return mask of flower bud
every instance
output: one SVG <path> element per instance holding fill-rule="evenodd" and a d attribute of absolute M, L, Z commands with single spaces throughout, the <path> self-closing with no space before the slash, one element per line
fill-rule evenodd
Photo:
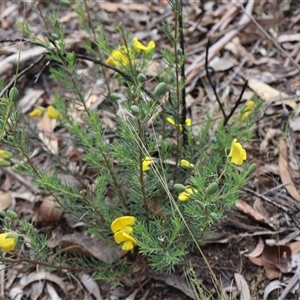
<path fill-rule="evenodd" d="M 255 172 L 257 168 L 257 167 L 256 163 L 254 163 L 250 165 L 248 170 L 249 174 L 251 174 Z"/>
<path fill-rule="evenodd" d="M 9 92 L 9 97 L 11 101 L 16 101 L 19 96 L 19 92 L 17 88 L 16 87 L 12 87 Z"/>
<path fill-rule="evenodd" d="M 181 184 L 177 184 L 179 183 L 176 184 L 173 186 L 175 191 L 179 193 L 186 191 L 185 190 L 185 186 Z"/>
<path fill-rule="evenodd" d="M 18 218 L 17 213 L 11 210 L 7 210 L 6 212 L 6 216 L 13 220 Z"/>
<path fill-rule="evenodd" d="M 215 182 L 211 183 L 206 189 L 206 193 L 207 195 L 211 195 L 215 194 L 218 190 L 218 184 Z"/>
<path fill-rule="evenodd" d="M 5 159 L 0 158 L 0 167 L 9 167 L 10 166 L 10 162 L 5 160 Z"/>
<path fill-rule="evenodd" d="M 12 153 L 7 151 L 3 150 L 0 149 L 0 157 L 4 159 L 9 159 L 14 155 Z"/>
<path fill-rule="evenodd" d="M 132 105 L 130 108 L 131 112 L 135 115 L 138 115 L 140 112 L 140 110 L 138 106 L 136 105 Z"/>
<path fill-rule="evenodd" d="M 146 74 L 140 73 L 139 73 L 137 77 L 137 78 L 140 83 L 144 83 L 147 79 L 148 78 L 144 75 Z"/>
<path fill-rule="evenodd" d="M 165 94 L 167 90 L 167 84 L 164 82 L 162 82 L 158 84 L 155 88 L 154 93 L 156 97 L 157 97 L 161 96 Z"/>

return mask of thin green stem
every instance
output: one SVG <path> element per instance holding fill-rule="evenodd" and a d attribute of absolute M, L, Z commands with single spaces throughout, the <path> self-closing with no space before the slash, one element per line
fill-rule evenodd
<path fill-rule="evenodd" d="M 143 197 L 144 207 L 146 215 L 146 220 L 148 226 L 149 224 L 149 206 L 148 206 L 146 193 L 145 186 L 145 181 L 143 167 L 143 163 L 144 155 L 142 150 L 143 148 L 143 134 L 141 121 L 138 118 L 138 122 L 139 146 L 139 150 L 140 172 L 139 176 L 140 180 L 142 196 Z"/>

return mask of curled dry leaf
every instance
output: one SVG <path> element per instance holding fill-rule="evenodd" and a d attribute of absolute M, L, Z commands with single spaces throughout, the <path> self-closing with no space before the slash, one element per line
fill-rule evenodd
<path fill-rule="evenodd" d="M 281 180 L 283 184 L 285 184 L 290 183 L 285 187 L 288 192 L 295 200 L 300 201 L 300 195 L 297 190 L 292 180 L 289 170 L 288 166 L 287 147 L 285 140 L 281 140 L 279 144 L 279 167 Z"/>
<path fill-rule="evenodd" d="M 253 258 L 260 256 L 262 254 L 264 247 L 264 243 L 262 239 L 260 238 L 259 237 L 259 241 L 255 248 L 251 253 L 247 254 L 244 255 L 247 257 L 255 257 Z"/>

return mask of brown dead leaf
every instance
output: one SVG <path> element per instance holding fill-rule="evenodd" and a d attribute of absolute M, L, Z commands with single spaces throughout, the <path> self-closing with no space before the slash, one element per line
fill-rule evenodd
<path fill-rule="evenodd" d="M 297 190 L 292 180 L 289 170 L 287 159 L 288 159 L 287 154 L 287 147 L 286 142 L 282 139 L 279 144 L 279 167 L 281 180 L 283 184 L 285 184 L 290 183 L 284 187 L 286 188 L 286 189 L 291 196 L 296 200 L 300 202 L 300 195 Z"/>
<path fill-rule="evenodd" d="M 300 241 L 295 241 L 297 242 L 294 242 L 290 244 L 289 245 L 289 246 L 291 250 L 291 255 L 292 257 L 297 253 L 300 251 Z"/>
<path fill-rule="evenodd" d="M 0 212 L 1 212 L 10 206 L 12 202 L 12 195 L 10 191 L 6 191 L 2 189 L 0 189 Z"/>
<path fill-rule="evenodd" d="M 276 229 L 274 225 L 274 224 L 271 223 L 271 221 L 259 212 L 254 209 L 248 204 L 245 201 L 241 200 L 236 203 L 236 207 L 243 212 L 248 215 L 252 217 L 257 221 L 262 222 L 268 225 L 272 228 Z"/>
<path fill-rule="evenodd" d="M 38 225 L 51 223 L 55 223 L 61 220 L 62 216 L 63 213 L 57 208 L 57 204 L 55 202 L 51 201 L 51 197 L 47 198 L 34 204 L 34 213 L 32 219 L 33 224 Z"/>
<path fill-rule="evenodd" d="M 248 82 L 248 86 L 261 98 L 266 101 L 273 101 L 282 98 L 287 98 L 288 94 L 279 91 L 275 89 L 263 82 L 255 79 L 250 79 Z M 286 99 L 284 100 L 279 100 L 274 102 L 274 105 L 282 105 L 282 102 L 286 103 L 285 104 L 285 105 L 290 106 L 293 110 L 296 109 L 297 105 L 296 101 L 293 99 Z"/>
<path fill-rule="evenodd" d="M 263 251 L 259 257 L 253 257 L 260 252 L 262 246 L 260 241 L 258 247 L 250 254 L 246 255 L 250 261 L 256 265 L 264 267 L 267 277 L 271 280 L 280 277 L 281 273 L 287 273 L 291 271 L 291 262 L 292 252 L 289 246 L 282 245 L 278 245 L 270 246 L 266 244 L 263 245 Z"/>
<path fill-rule="evenodd" d="M 64 235 L 57 239 L 58 240 L 53 240 L 48 243 L 48 248 L 54 248 L 59 246 L 66 252 L 72 254 L 81 255 L 89 257 L 94 257 L 99 260 L 106 263 L 111 263 L 123 256 L 125 252 L 121 250 L 117 244 L 113 243 L 107 243 L 95 237 L 87 236 L 79 233 L 70 234 Z"/>
<path fill-rule="evenodd" d="M 94 281 L 92 277 L 87 274 L 80 274 L 79 277 L 82 283 L 90 294 L 91 295 L 93 295 L 95 299 L 99 300 L 103 300 L 103 298 L 102 298 L 98 284 Z"/>
<path fill-rule="evenodd" d="M 240 273 L 235 273 L 234 276 L 236 284 L 240 293 L 240 299 L 246 300 L 250 300 L 253 298 L 251 298 L 249 286 L 243 275 L 239 274 Z"/>

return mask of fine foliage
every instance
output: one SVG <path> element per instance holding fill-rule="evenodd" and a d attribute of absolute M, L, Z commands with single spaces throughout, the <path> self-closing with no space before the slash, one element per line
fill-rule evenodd
<path fill-rule="evenodd" d="M 68 261 L 85 269 L 91 267 L 95 278 L 116 283 L 138 258 L 153 269 L 163 272 L 172 272 L 175 266 L 184 264 L 186 254 L 203 243 L 210 232 L 213 224 L 224 216 L 224 212 L 234 206 L 241 189 L 247 182 L 256 165 L 247 164 L 247 153 L 243 146 L 251 137 L 255 110 L 259 108 L 258 101 L 252 100 L 240 105 L 231 105 L 240 112 L 229 111 L 227 115 L 219 115 L 224 108 L 202 115 L 195 120 L 187 106 L 186 100 L 184 68 L 185 59 L 182 26 L 182 11 L 178 0 L 169 0 L 177 20 L 175 24 L 162 23 L 161 28 L 170 42 L 162 48 L 157 46 L 154 41 L 142 42 L 120 25 L 116 29 L 120 40 L 112 41 L 105 37 L 103 28 L 88 26 L 90 20 L 81 6 L 74 7 L 89 37 L 85 47 L 86 56 L 70 51 L 64 41 L 64 28 L 55 12 L 48 16 L 39 15 L 45 24 L 44 40 L 40 40 L 30 32 L 30 27 L 27 23 L 18 24 L 25 37 L 46 49 L 45 55 L 51 62 L 50 69 L 51 77 L 61 88 L 62 93 L 56 93 L 50 106 L 36 107 L 27 115 L 20 115 L 14 104 L 18 100 L 17 83 L 0 100 L 0 165 L 4 167 L 13 164 L 14 170 L 22 175 L 29 175 L 33 178 L 41 193 L 52 196 L 57 206 L 70 220 L 83 222 L 88 233 L 108 243 L 115 243 L 127 254 L 120 264 L 112 265 L 79 258 Z M 0 235 L 0 248 L 11 251 L 15 246 L 25 259 L 31 257 L 37 262 L 46 262 L 49 251 L 45 237 L 37 233 L 28 221 L 19 220 L 15 233 Z M 78 174 L 68 168 L 67 157 L 60 148 L 56 153 L 45 142 L 34 122 L 42 118 L 48 118 L 55 128 L 63 128 L 64 136 L 68 136 L 68 147 L 81 150 L 81 161 L 93 175 Z M 104 100 L 99 106 L 93 107 L 87 104 L 85 86 L 87 78 L 79 72 L 82 59 L 93 61 L 97 78 L 101 78 Z M 50 170 L 34 163 L 31 156 L 36 147 L 50 157 L 53 166 Z M 103 107 L 110 110 L 114 117 L 115 129 L 112 133 L 102 120 L 101 113 Z M 161 62 L 156 77 L 147 76 L 148 70 L 154 60 Z M 70 174 L 77 183 L 73 186 L 60 178 L 62 174 Z M 68 270 L 66 263 L 59 254 L 55 258 Z M 21 241 L 31 248 L 31 252 L 26 251 Z M 6 230 L 12 230 L 11 222 L 7 222 Z M 7 212 L 3 219 L 11 219 Z M 16 246 L 17 233 L 20 240 Z"/>

